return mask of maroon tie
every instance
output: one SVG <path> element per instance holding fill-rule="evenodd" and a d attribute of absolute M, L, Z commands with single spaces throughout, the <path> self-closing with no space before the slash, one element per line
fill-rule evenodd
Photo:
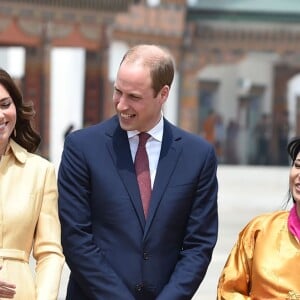
<path fill-rule="evenodd" d="M 148 157 L 145 146 L 147 141 L 150 136 L 148 133 L 143 132 L 139 134 L 139 143 L 135 158 L 135 168 L 141 196 L 144 212 L 146 218 L 147 216 L 148 211 L 151 195 L 151 183 Z"/>

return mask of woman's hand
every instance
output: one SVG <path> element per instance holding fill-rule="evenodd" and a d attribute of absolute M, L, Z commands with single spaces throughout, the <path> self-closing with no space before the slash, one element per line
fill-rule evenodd
<path fill-rule="evenodd" d="M 8 283 L 0 280 L 0 298 L 4 298 L 13 299 L 15 295 L 16 291 L 15 290 L 16 286 L 13 284 Z M 2 265 L 0 268 L 1 271 L 2 267 Z"/>

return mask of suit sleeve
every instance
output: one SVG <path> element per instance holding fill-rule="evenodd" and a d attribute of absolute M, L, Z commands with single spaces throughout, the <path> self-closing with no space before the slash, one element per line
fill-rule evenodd
<path fill-rule="evenodd" d="M 90 198 L 91 191 L 90 186 L 90 175 L 86 157 L 81 151 L 79 145 L 72 140 L 73 134 L 70 134 L 66 139 L 58 176 L 59 198 L 59 212 L 62 229 L 62 243 L 67 263 L 71 271 L 71 276 L 80 287 L 87 299 L 118 299 L 130 300 L 134 298 L 119 276 L 116 274 L 107 261 L 103 252 L 94 242 L 91 217 Z"/>
<path fill-rule="evenodd" d="M 208 266 L 211 260 L 213 250 L 216 243 L 218 231 L 218 216 L 217 199 L 218 185 L 216 173 L 217 171 L 217 161 L 213 147 L 208 147 L 202 168 L 201 169 L 195 193 L 195 197 L 187 223 L 183 244 L 179 259 L 171 276 L 169 281 L 157 298 L 157 300 L 190 300 L 196 291 L 205 276 Z"/>

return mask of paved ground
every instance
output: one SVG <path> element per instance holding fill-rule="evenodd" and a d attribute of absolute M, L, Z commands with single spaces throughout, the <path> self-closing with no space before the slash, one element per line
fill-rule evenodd
<path fill-rule="evenodd" d="M 288 189 L 288 181 L 289 167 L 270 167 L 220 166 L 218 171 L 219 185 L 219 217 L 220 223 L 219 238 L 214 253 L 213 258 L 205 278 L 193 299 L 194 300 L 216 300 L 216 289 L 218 278 L 229 252 L 237 238 L 238 233 L 247 222 L 253 217 L 263 212 L 272 211 L 282 208 L 285 202 Z M 69 272 L 66 266 L 62 278 L 59 300 L 63 300 L 65 296 L 65 291 Z"/>
<path fill-rule="evenodd" d="M 287 199 L 289 168 L 281 167 L 270 167 L 266 168 L 256 167 L 233 167 L 221 166 L 219 169 L 219 218 L 220 222 L 219 237 L 208 272 L 204 280 L 193 299 L 194 300 L 216 300 L 216 289 L 219 275 L 230 251 L 237 238 L 238 233 L 247 222 L 253 217 L 264 212 L 277 210 L 282 208 Z"/>

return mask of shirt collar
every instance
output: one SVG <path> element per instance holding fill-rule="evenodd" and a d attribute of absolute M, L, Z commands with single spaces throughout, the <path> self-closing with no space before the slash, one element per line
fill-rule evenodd
<path fill-rule="evenodd" d="M 163 132 L 164 121 L 163 116 L 161 116 L 160 121 L 150 130 L 148 132 L 151 136 L 153 138 L 160 142 L 162 142 Z M 129 139 L 139 134 L 140 132 L 136 130 L 132 130 L 134 131 L 127 131 L 127 134 Z"/>
<path fill-rule="evenodd" d="M 6 155 L 11 152 L 20 163 L 25 163 L 27 155 L 27 150 L 19 145 L 14 140 L 10 138 L 10 140 L 7 148 L 5 154 Z"/>

